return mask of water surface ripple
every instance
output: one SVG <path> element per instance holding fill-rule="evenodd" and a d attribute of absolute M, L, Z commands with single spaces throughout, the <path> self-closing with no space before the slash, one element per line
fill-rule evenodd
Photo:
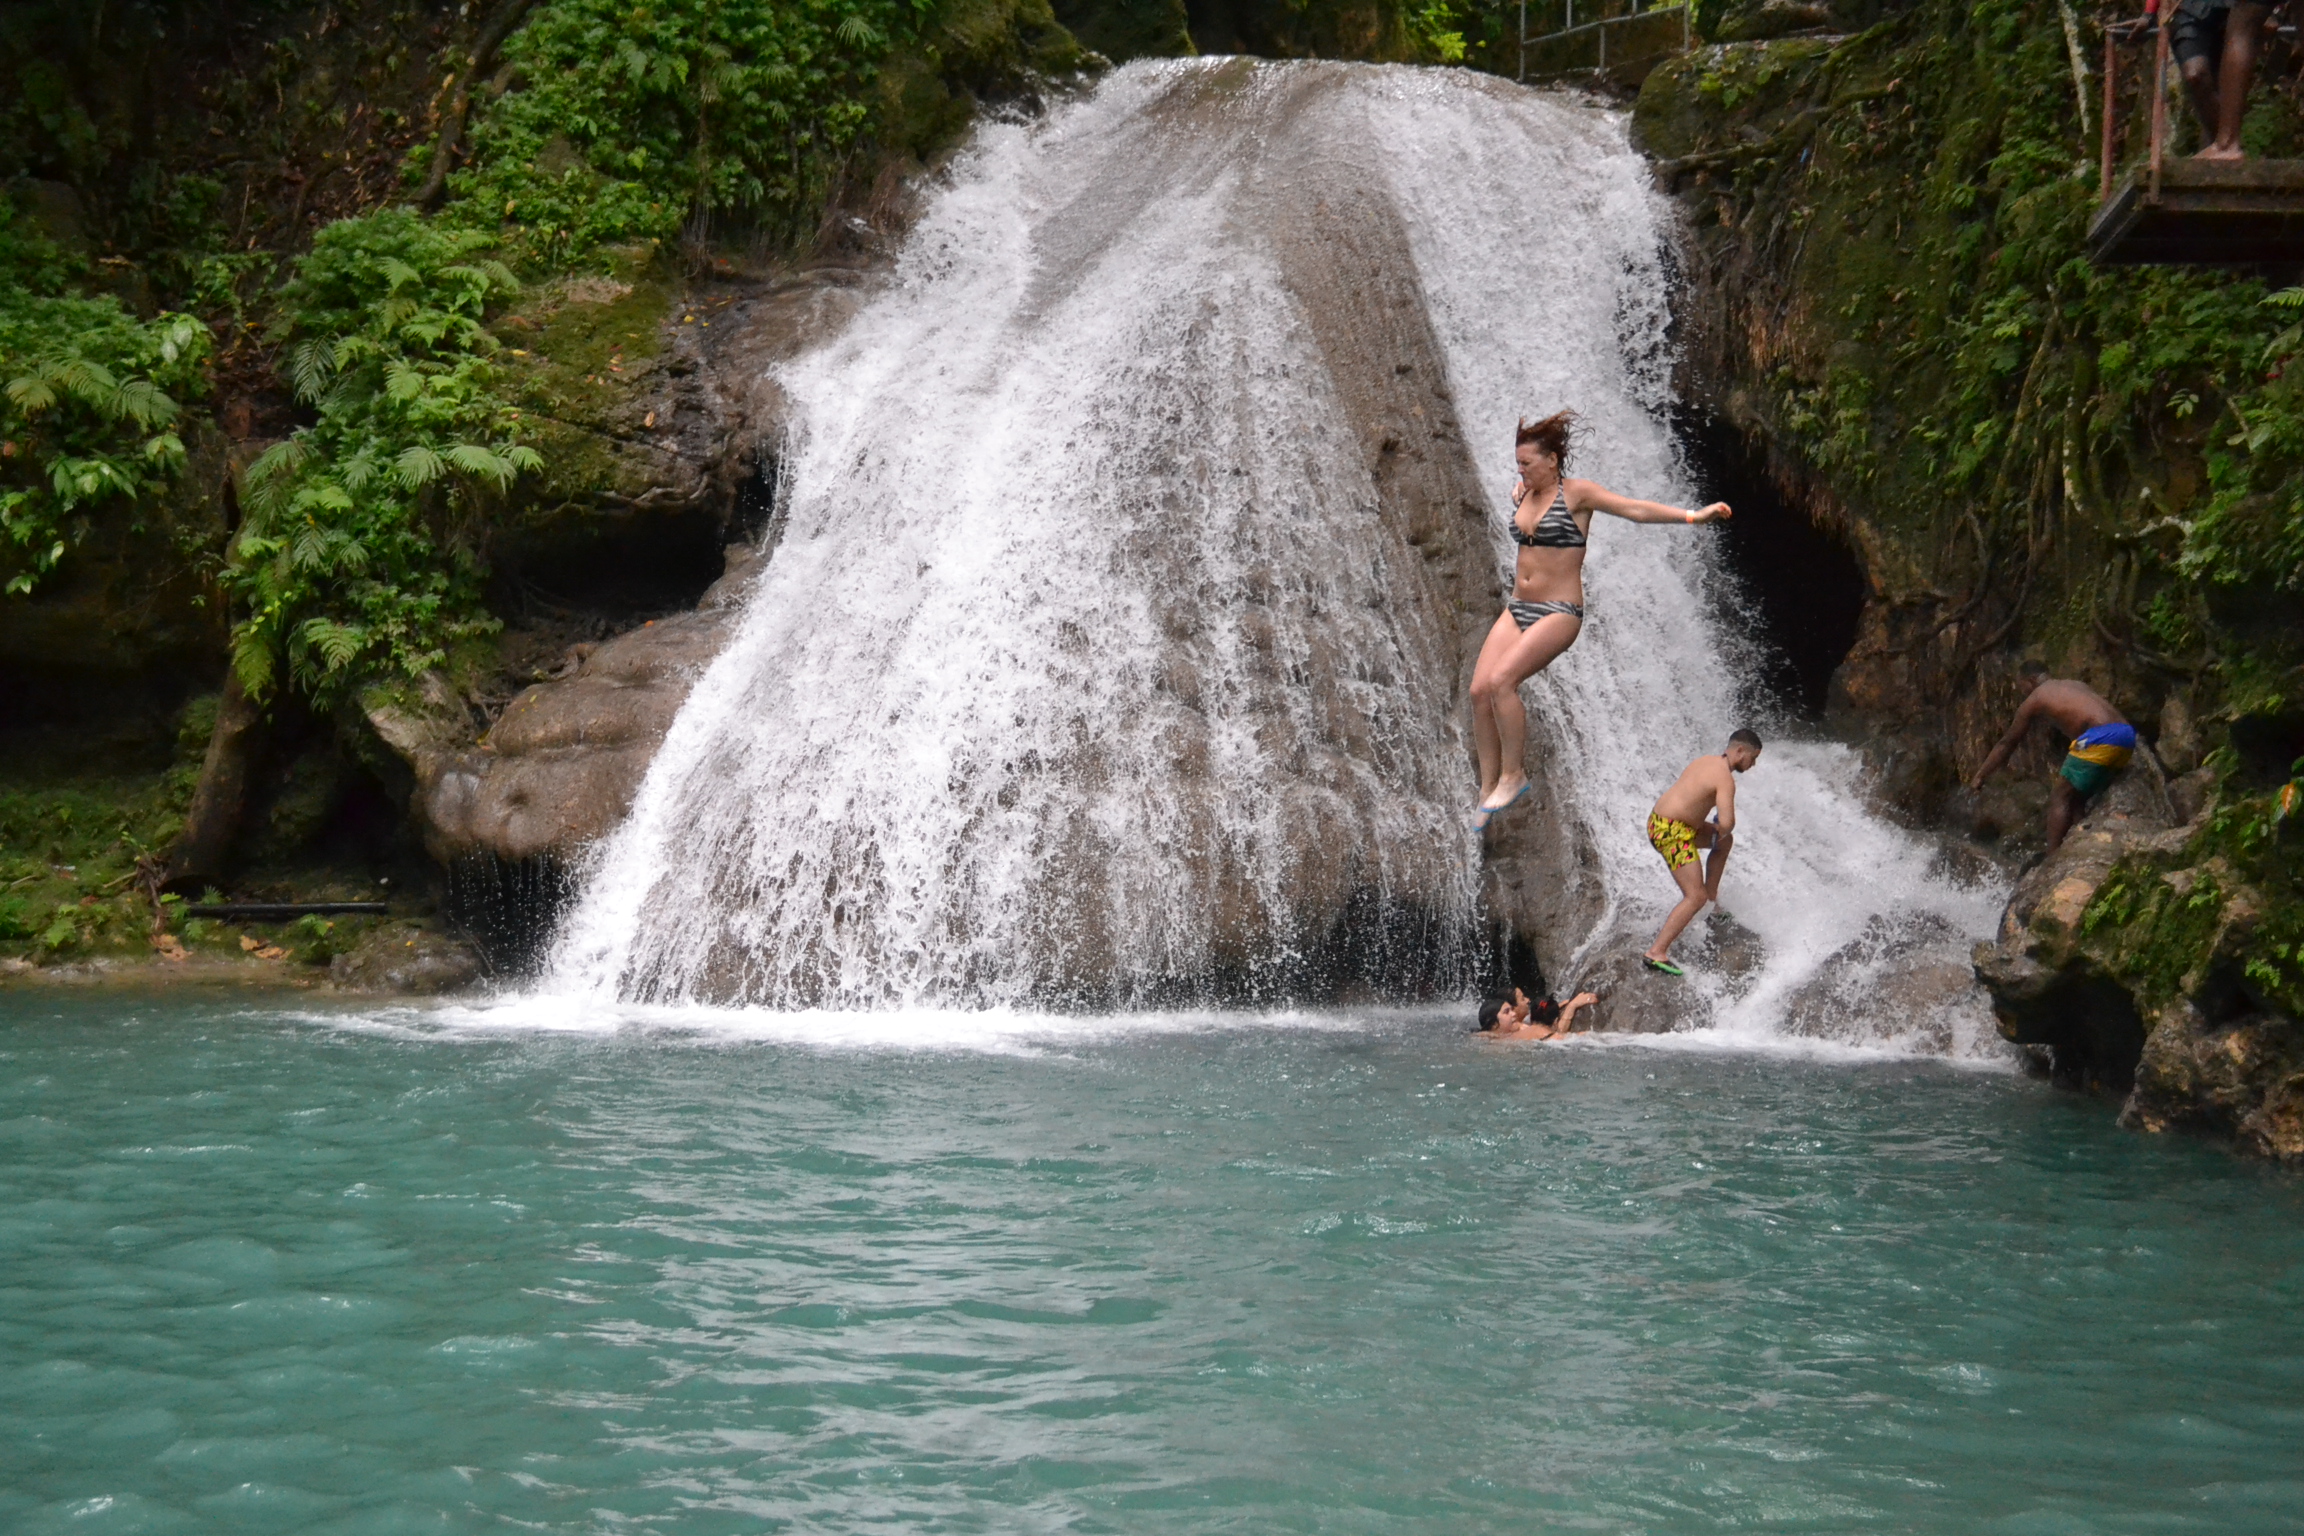
<path fill-rule="evenodd" d="M 855 1049 L 657 1029 L 563 1036 L 442 1028 L 446 1015 L 302 1016 L 17 995 L 0 1010 L 0 1528 L 14 1532 L 807 1531 L 2264 1531 L 2304 1529 L 2304 1200 L 2295 1181 L 2196 1144 L 2123 1135 L 2103 1108 L 2012 1077 L 1916 1062 L 1835 1062 L 1627 1047 L 1478 1047 L 1439 1015 L 1050 1025 L 1030 1049 Z"/>

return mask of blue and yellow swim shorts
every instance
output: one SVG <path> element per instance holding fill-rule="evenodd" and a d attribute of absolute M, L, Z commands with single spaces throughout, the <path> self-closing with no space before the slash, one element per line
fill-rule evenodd
<path fill-rule="evenodd" d="M 2073 740 L 2060 770 L 2060 776 L 2084 798 L 2092 798 L 2103 791 L 2131 761 L 2137 740 L 2134 728 L 2126 723 L 2113 723 L 2092 728 Z"/>
<path fill-rule="evenodd" d="M 1648 820 L 1648 834 L 1652 844 L 1663 858 L 1669 869 L 1674 870 L 1699 858 L 1694 839 L 1694 829 L 1686 823 L 1661 817 L 1652 813 Z"/>

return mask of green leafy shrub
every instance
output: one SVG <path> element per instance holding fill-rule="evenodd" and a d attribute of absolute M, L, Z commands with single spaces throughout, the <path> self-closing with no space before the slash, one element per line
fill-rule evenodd
<path fill-rule="evenodd" d="M 2185 571 L 2225 584 L 2260 582 L 2290 593 L 2304 589 L 2304 372 L 2291 377 L 2291 368 L 2304 348 L 2304 320 L 2286 325 L 2263 344 L 2259 355 L 2234 358 L 2232 373 L 2249 381 L 2227 400 L 2228 428 L 2208 453 L 2212 494 L 2206 510 L 2188 525 L 2181 559 Z M 2286 288 L 2261 300 L 2268 313 L 2286 321 L 2304 310 L 2304 288 Z"/>
<path fill-rule="evenodd" d="M 376 675 L 415 675 L 440 664 L 455 641 L 492 629 L 481 600 L 480 515 L 541 459 L 520 441 L 520 413 L 497 393 L 496 340 L 484 324 L 488 303 L 519 286 L 481 235 L 439 226 L 402 209 L 326 226 L 281 294 L 287 377 L 318 419 L 266 453 L 246 472 L 248 519 L 231 552 L 224 580 L 239 602 L 232 661 L 244 687 L 261 698 L 285 679 L 323 704 Z"/>
<path fill-rule="evenodd" d="M 877 68 L 894 41 L 911 35 L 924 6 L 896 0 L 666 0 L 640 7 L 619 0 L 557 0 L 539 10 L 504 48 L 512 88 L 478 114 L 472 132 L 473 163 L 452 177 L 453 217 L 500 233 L 507 250 L 534 267 L 567 263 L 609 243 L 674 239 L 693 215 L 736 210 L 780 235 L 812 231 L 824 194 L 874 117 Z"/>
<path fill-rule="evenodd" d="M 2204 672 L 2215 657 L 2227 705 L 2237 706 L 2246 652 L 2275 674 L 2294 665 L 2295 627 L 2221 625 L 2207 594 L 2213 585 L 2304 586 L 2304 375 L 2291 380 L 2304 292 L 2272 297 L 2250 276 L 2195 267 L 2100 268 L 2086 257 L 2086 231 L 2098 203 L 2091 127 L 2081 121 L 2060 14 L 2047 0 L 1926 0 L 1847 41 L 1788 39 L 1705 54 L 1661 74 L 1748 135 L 1700 154 L 1713 189 L 1800 296 L 1801 344 L 1781 349 L 1770 381 L 1776 446 L 1825 475 L 1904 548 L 1928 552 L 1923 583 L 1949 599 L 1945 620 L 1970 658 L 2014 635 L 2052 646 L 2107 647 L 2166 676 Z M 2076 583 L 2065 565 L 2078 559 L 2098 574 Z"/>
<path fill-rule="evenodd" d="M 86 533 L 98 510 L 151 495 L 182 465 L 186 450 L 173 428 L 181 397 L 202 392 L 211 338 L 206 328 L 187 315 L 166 313 L 141 322 L 110 296 L 85 296 L 73 290 L 86 276 L 85 263 L 21 226 L 16 209 L 0 199 L 0 535 L 0 575 L 9 594 L 30 592 Z"/>
<path fill-rule="evenodd" d="M 138 860 L 175 837 L 188 789 L 156 774 L 109 778 L 76 773 L 44 787 L 28 787 L 20 780 L 0 785 L 0 945 L 24 953 L 100 948 L 139 951 L 148 943 L 151 910 L 138 875 Z"/>

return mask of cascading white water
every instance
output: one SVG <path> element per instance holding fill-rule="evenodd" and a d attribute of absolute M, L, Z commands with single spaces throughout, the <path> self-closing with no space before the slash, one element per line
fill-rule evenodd
<path fill-rule="evenodd" d="M 1671 398 L 1663 203 L 1616 116 L 1507 94 L 1458 90 L 1444 72 L 1400 71 L 1371 105 L 1371 133 L 1389 148 L 1385 173 L 1411 215 L 1406 222 L 1462 418 L 1477 427 L 1478 468 L 1493 503 L 1503 507 L 1514 477 L 1509 430 L 1516 417 L 1572 406 L 1584 419 L 1574 472 L 1633 495 L 1692 505 L 1701 498 L 1664 423 Z M 1974 994 L 1935 1019 L 1896 1018 L 1871 992 L 1897 962 L 1965 972 L 1966 944 L 1991 932 L 1999 897 L 1944 877 L 1928 845 L 1874 816 L 1861 800 L 1859 762 L 1845 746 L 1780 739 L 1739 785 L 1739 833 L 1720 905 L 1762 939 L 1766 963 L 1734 992 L 1714 976 L 1701 979 L 1719 1028 L 1748 1037 L 1776 1033 L 1794 1002 L 1844 1040 L 1928 1042 L 1963 1055 L 1998 1049 L 1987 1012 Z M 1565 739 L 1570 795 L 1600 854 L 1611 909 L 1587 943 L 1645 943 L 1677 896 L 1643 832 L 1653 798 L 1693 756 L 1718 749 L 1746 716 L 1750 620 L 1713 562 L 1716 537 L 1596 517 L 1586 568 L 1588 620 L 1575 648 L 1523 690 L 1530 708 Z M 1511 551 L 1498 523 L 1498 560 Z"/>
<path fill-rule="evenodd" d="M 1357 443 L 1262 232 L 1242 219 L 1245 151 L 1265 81 L 1245 70 L 1196 106 L 1191 133 L 1167 124 L 1179 70 L 1131 69 L 1041 126 L 988 125 L 909 241 L 894 284 L 834 345 L 784 372 L 799 424 L 785 465 L 786 531 L 731 646 L 696 687 L 567 929 L 559 969 L 590 986 L 648 998 L 732 998 L 781 1005 L 1015 1001 L 1028 996 L 1151 998 L 1228 973 L 1249 996 L 1370 907 L 1423 930 L 1412 950 L 1455 966 L 1472 913 L 1472 852 L 1458 822 L 1460 743 L 1421 727 L 1425 701 L 1447 692 L 1449 663 L 1386 606 L 1415 557 L 1381 529 Z"/>
<path fill-rule="evenodd" d="M 1381 519 L 1339 387 L 1274 250 L 1268 151 L 1311 137 L 1355 181 L 1383 188 L 1404 234 L 1489 503 L 1498 565 L 1514 418 L 1572 405 L 1586 424 L 1575 472 L 1660 500 L 1693 496 L 1667 430 L 1663 207 L 1615 114 L 1459 71 L 1198 61 L 1132 65 L 1040 123 L 984 126 L 909 240 L 895 279 L 838 341 L 783 371 L 798 423 L 783 474 L 786 530 L 733 642 L 691 694 L 621 831 L 604 847 L 557 948 L 556 986 L 596 995 L 835 1006 L 1138 997 L 1218 974 L 1282 977 L 1320 944 L 1399 932 L 1462 985 L 1478 855 L 1453 649 L 1402 607 L 1416 561 Z M 1639 826 L 1658 787 L 1738 724 L 1737 612 L 1713 577 L 1708 533 L 1599 521 L 1587 571 L 1591 619 L 1578 645 L 1527 693 L 1553 727 L 1611 897 L 1593 942 L 1615 943 L 1659 917 L 1672 891 Z M 1762 937 L 1769 957 L 1755 985 L 1712 995 L 1723 1027 L 1765 1031 L 1829 963 L 1861 989 L 1858 948 L 1896 952 L 1913 932 L 1950 944 L 1990 926 L 1989 901 L 1932 875 L 1924 847 L 1863 810 L 1844 750 L 1780 742 L 1750 777 L 1725 905 Z"/>

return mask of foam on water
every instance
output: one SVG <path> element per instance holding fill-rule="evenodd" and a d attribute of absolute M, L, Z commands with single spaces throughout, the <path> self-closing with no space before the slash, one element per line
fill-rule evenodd
<path fill-rule="evenodd" d="M 788 528 L 730 647 L 694 689 L 621 831 L 605 845 L 560 942 L 547 991 L 629 1018 L 625 1005 L 735 998 L 785 1011 L 723 1014 L 729 1028 L 835 1040 L 927 1005 L 980 1012 L 902 1028 L 1001 1031 L 1010 1011 L 1099 975 L 1138 1000 L 1163 977 L 1205 973 L 1231 930 L 1268 933 L 1275 967 L 1302 931 L 1285 827 L 1306 809 L 1275 784 L 1273 731 L 1316 737 L 1321 724 L 1283 697 L 1253 702 L 1259 644 L 1301 669 L 1335 653 L 1383 662 L 1348 679 L 1355 707 L 1384 734 L 1319 808 L 1370 861 L 1375 888 L 1417 890 L 1441 953 L 1474 924 L 1475 846 L 1455 829 L 1470 788 L 1459 728 L 1417 730 L 1419 676 L 1383 607 L 1388 553 L 1331 381 L 1242 197 L 1256 95 L 1297 67 L 1331 71 L 1325 130 L 1389 185 L 1490 502 L 1501 569 L 1514 421 L 1569 405 L 1585 422 L 1573 471 L 1638 497 L 1696 500 L 1670 430 L 1664 204 L 1614 112 L 1455 71 L 1197 62 L 1132 65 L 1040 123 L 984 126 L 909 240 L 895 280 L 836 342 L 782 371 L 799 423 L 781 478 Z M 1696 978 L 1723 1042 L 1786 1043 L 1786 1020 L 1854 1047 L 1990 1053 L 1989 1021 L 1971 994 L 1921 1020 L 1882 1016 L 1872 990 L 1925 964 L 1952 967 L 1994 920 L 1996 898 L 1939 875 L 1926 845 L 1865 808 L 1852 753 L 1824 742 L 1775 741 L 1740 790 L 1738 846 L 1722 905 L 1761 941 L 1764 962 L 1739 978 Z M 1610 904 L 1585 949 L 1643 942 L 1674 894 L 1641 829 L 1657 789 L 1745 720 L 1747 626 L 1704 531 L 1601 519 L 1593 531 L 1581 641 L 1528 689 L 1602 863 Z M 1186 741 L 1165 697 L 1162 594 L 1146 570 L 1189 581 L 1214 612 L 1277 567 L 1306 585 L 1260 641 L 1212 625 L 1198 656 L 1201 734 Z M 1167 102 L 1178 80 L 1227 69 L 1237 109 L 1180 127 Z"/>
<path fill-rule="evenodd" d="M 1032 1057 L 1068 1052 L 1131 1038 L 1271 1032 L 1365 1033 L 1430 1019 L 1429 1013 L 1397 1009 L 1166 1010 L 1082 1015 L 999 1007 L 966 1010 L 923 1007 L 865 1010 L 783 1009 L 685 1004 L 636 1004 L 564 995 L 530 994 L 482 1003 L 300 1011 L 285 1016 L 312 1027 L 414 1041 L 475 1042 L 527 1035 L 590 1038 L 637 1035 L 657 1044 L 705 1046 L 760 1043 L 839 1053 L 936 1053 Z M 251 1011 L 251 1019 L 283 1017 L 276 1010 Z"/>

